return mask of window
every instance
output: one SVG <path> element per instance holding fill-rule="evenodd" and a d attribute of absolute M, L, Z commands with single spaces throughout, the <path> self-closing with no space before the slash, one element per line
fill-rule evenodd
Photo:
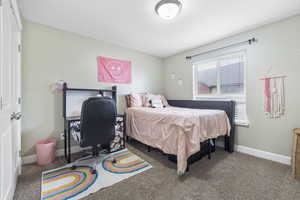
<path fill-rule="evenodd" d="M 246 110 L 245 72 L 245 59 L 246 55 L 245 52 L 239 52 L 237 53 L 227 54 L 222 56 L 200 62 L 194 63 L 193 67 L 194 75 L 194 99 L 220 99 L 230 99 L 236 101 L 236 115 L 235 120 L 236 124 L 241 125 L 248 125 Z"/>

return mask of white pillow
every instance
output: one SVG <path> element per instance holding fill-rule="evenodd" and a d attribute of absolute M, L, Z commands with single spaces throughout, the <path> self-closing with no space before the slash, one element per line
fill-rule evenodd
<path fill-rule="evenodd" d="M 144 98 L 145 102 L 144 100 L 144 107 L 153 107 L 151 102 L 153 98 L 154 99 L 160 99 L 161 103 L 162 103 L 163 107 L 168 107 L 169 105 L 166 99 L 163 95 L 156 95 L 149 93 L 145 95 Z"/>
<path fill-rule="evenodd" d="M 164 106 L 161 100 L 160 96 L 153 96 L 150 101 L 151 101 L 151 106 L 154 108 L 163 108 Z"/>

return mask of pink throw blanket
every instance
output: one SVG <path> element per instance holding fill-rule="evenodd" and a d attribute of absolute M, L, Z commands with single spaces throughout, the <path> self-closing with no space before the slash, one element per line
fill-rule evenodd
<path fill-rule="evenodd" d="M 145 144 L 161 150 L 165 153 L 170 154 L 177 155 L 177 172 L 179 176 L 185 173 L 187 165 L 187 158 L 200 150 L 200 142 L 223 135 L 229 135 L 230 131 L 230 125 L 229 120 L 225 112 L 221 110 L 190 109 L 186 108 L 171 107 L 160 108 L 138 107 L 127 108 L 126 115 L 126 131 L 127 135 Z"/>

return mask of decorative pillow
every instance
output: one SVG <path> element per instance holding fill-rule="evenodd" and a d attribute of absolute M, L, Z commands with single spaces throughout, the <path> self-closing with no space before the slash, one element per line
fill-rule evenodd
<path fill-rule="evenodd" d="M 144 97 L 144 107 L 152 107 L 151 102 L 150 102 L 155 95 L 153 94 L 148 93 L 148 95 L 147 93 Z"/>
<path fill-rule="evenodd" d="M 164 107 L 160 97 L 158 96 L 156 96 L 150 100 L 151 104 L 152 107 L 155 108 L 163 108 Z"/>
<path fill-rule="evenodd" d="M 156 102 L 160 101 L 162 104 L 162 101 L 160 95 L 156 95 L 148 93 L 148 94 L 145 95 L 144 100 L 144 107 L 153 107 L 152 104 L 152 100 L 154 100 Z"/>
<path fill-rule="evenodd" d="M 164 97 L 166 96 L 160 95 L 161 97 L 161 101 L 164 107 L 168 107 L 169 105 L 167 99 Z"/>
<path fill-rule="evenodd" d="M 125 98 L 126 104 L 128 108 L 131 107 L 130 100 L 130 95 L 126 95 Z"/>
<path fill-rule="evenodd" d="M 143 107 L 143 99 L 142 94 L 131 94 L 128 96 L 129 100 L 128 98 L 129 102 L 128 100 L 129 107 Z"/>
<path fill-rule="evenodd" d="M 149 93 L 143 93 L 141 94 L 143 103 L 143 107 L 148 107 L 146 106 L 147 102 L 147 95 L 149 95 Z"/>
<path fill-rule="evenodd" d="M 155 103 L 159 102 L 163 105 L 161 106 L 164 107 L 169 106 L 167 102 L 167 101 L 163 95 L 156 95 L 152 94 L 148 93 L 150 94 L 146 94 L 144 98 L 145 98 L 144 108 L 145 107 L 153 107 L 153 102 L 151 101 L 155 100 Z"/>

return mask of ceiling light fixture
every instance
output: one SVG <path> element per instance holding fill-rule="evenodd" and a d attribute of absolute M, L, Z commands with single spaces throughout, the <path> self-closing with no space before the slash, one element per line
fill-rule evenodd
<path fill-rule="evenodd" d="M 182 3 L 178 0 L 162 0 L 156 4 L 155 9 L 156 13 L 161 17 L 164 19 L 168 19 L 166 20 L 172 19 L 178 15 L 181 10 L 182 6 Z"/>

